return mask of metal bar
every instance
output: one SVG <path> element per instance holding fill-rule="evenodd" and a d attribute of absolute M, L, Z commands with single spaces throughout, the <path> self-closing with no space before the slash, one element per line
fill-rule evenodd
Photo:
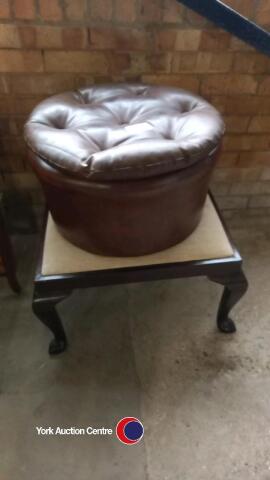
<path fill-rule="evenodd" d="M 270 33 L 265 30 L 250 20 L 240 14 L 219 0 L 176 0 L 179 2 L 203 16 L 215 24 L 249 44 L 261 52 L 269 56 L 270 56 Z"/>

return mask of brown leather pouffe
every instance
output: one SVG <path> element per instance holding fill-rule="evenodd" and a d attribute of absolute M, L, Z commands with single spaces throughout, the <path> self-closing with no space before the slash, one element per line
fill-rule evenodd
<path fill-rule="evenodd" d="M 25 126 L 25 138 L 30 150 L 29 157 L 33 168 L 41 182 L 53 218 L 63 236 L 76 245 L 93 253 L 116 256 L 134 256 L 152 253 L 169 247 L 185 239 L 195 228 L 199 222 L 206 197 L 211 173 L 215 164 L 219 147 L 224 130 L 224 124 L 218 112 L 209 104 L 201 98 L 183 90 L 138 84 L 113 84 L 86 88 L 54 96 L 44 101 L 35 108 Z"/>

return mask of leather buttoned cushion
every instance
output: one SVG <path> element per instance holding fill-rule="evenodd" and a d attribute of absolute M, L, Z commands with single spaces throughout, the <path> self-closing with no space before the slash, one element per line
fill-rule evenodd
<path fill-rule="evenodd" d="M 216 148 L 225 129 L 219 113 L 204 100 L 187 92 L 171 88 L 137 85 L 111 85 L 107 86 L 96 86 L 55 96 L 43 101 L 32 113 L 25 127 L 25 138 L 30 148 L 49 164 L 79 178 L 94 180 L 114 180 L 143 178 L 171 172 L 188 167 L 208 155 Z"/>
<path fill-rule="evenodd" d="M 182 240 L 192 232 L 198 223 L 206 196 L 210 177 L 224 130 L 224 124 L 218 112 L 206 101 L 186 91 L 171 88 L 128 84 L 95 86 L 57 95 L 44 101 L 35 108 L 25 126 L 25 138 L 31 152 L 30 160 L 43 186 L 51 212 L 58 227 L 64 236 L 78 246 L 95 253 L 120 256 L 142 255 L 166 248 Z"/>

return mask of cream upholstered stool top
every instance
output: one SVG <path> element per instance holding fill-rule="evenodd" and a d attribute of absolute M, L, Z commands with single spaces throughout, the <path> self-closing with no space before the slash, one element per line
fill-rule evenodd
<path fill-rule="evenodd" d="M 175 246 L 157 253 L 136 257 L 108 257 L 89 253 L 75 246 L 61 236 L 50 214 L 47 218 L 34 285 L 33 310 L 37 317 L 50 329 L 54 336 L 49 348 L 49 354 L 57 354 L 62 352 L 66 349 L 67 341 L 63 325 L 55 307 L 60 302 L 68 297 L 74 289 L 88 288 L 114 284 L 129 283 L 185 277 L 204 276 L 225 287 L 217 314 L 217 325 L 220 331 L 226 333 L 232 333 L 236 331 L 235 323 L 229 318 L 229 312 L 247 290 L 247 282 L 241 267 L 242 260 L 227 231 L 221 215 L 211 197 L 209 196 L 204 207 L 202 218 L 196 230 L 184 241 Z"/>
<path fill-rule="evenodd" d="M 53 275 L 101 270 L 159 264 L 211 259 L 229 257 L 233 255 L 233 249 L 224 230 L 223 226 L 210 198 L 208 196 L 203 212 L 202 218 L 199 225 L 193 233 L 184 241 L 173 247 L 154 254 L 136 257 L 108 257 L 92 254 L 81 249 L 68 242 L 59 232 L 50 214 L 48 220 L 45 238 L 43 258 L 41 271 L 43 275 Z"/>

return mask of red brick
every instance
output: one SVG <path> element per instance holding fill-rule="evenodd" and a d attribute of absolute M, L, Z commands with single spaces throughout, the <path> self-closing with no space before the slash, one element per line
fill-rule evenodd
<path fill-rule="evenodd" d="M 246 183 L 253 182 L 259 180 L 262 170 L 261 166 L 253 165 L 250 167 L 241 167 L 238 162 L 237 162 L 234 168 L 234 172 L 232 180 L 235 182 L 241 182 Z"/>
<path fill-rule="evenodd" d="M 240 167 L 247 167 L 259 165 L 263 166 L 264 165 L 269 165 L 270 163 L 270 151 L 256 151 L 254 152 L 241 152 L 237 164 Z"/>
<path fill-rule="evenodd" d="M 270 181 L 265 181 L 265 180 L 263 181 L 255 182 L 253 186 L 252 192 L 254 195 L 269 194 L 270 194 Z"/>
<path fill-rule="evenodd" d="M 69 50 L 75 50 L 84 49 L 87 45 L 87 32 L 85 28 L 65 28 L 62 30 L 63 48 Z"/>
<path fill-rule="evenodd" d="M 226 4 L 237 11 L 238 12 L 250 19 L 254 17 L 256 6 L 256 2 L 253 0 L 226 0 Z M 265 2 L 265 0 L 262 1 Z"/>
<path fill-rule="evenodd" d="M 5 94 L 10 92 L 8 80 L 9 77 L 6 78 L 6 76 L 2 75 L 0 77 L 0 94 Z"/>
<path fill-rule="evenodd" d="M 270 25 L 270 0 L 264 0 L 260 2 L 257 10 L 256 17 L 255 17 L 257 22 L 262 25 Z"/>
<path fill-rule="evenodd" d="M 195 71 L 195 67 L 197 62 L 198 54 L 194 52 L 179 52 L 175 53 L 172 53 L 172 64 L 171 69 L 172 73 L 176 73 L 178 72 L 180 73 L 193 72 Z"/>
<path fill-rule="evenodd" d="M 211 101 L 216 107 L 219 110 L 223 113 L 229 114 L 250 115 L 256 115 L 259 111 L 261 115 L 265 114 L 269 114 L 270 108 L 270 97 L 257 96 L 253 95 L 246 95 L 224 96 L 220 95 L 211 97 Z"/>
<path fill-rule="evenodd" d="M 18 30 L 16 26 L 7 24 L 0 24 L 0 48 L 18 48 L 21 46 L 20 37 L 18 33 Z"/>
<path fill-rule="evenodd" d="M 151 38 L 150 33 L 143 30 L 136 29 L 116 28 L 91 28 L 90 31 L 90 44 L 91 48 L 96 49 L 112 49 L 121 51 L 125 51 L 140 50 L 146 51 L 151 48 Z"/>
<path fill-rule="evenodd" d="M 116 49 L 118 41 L 116 40 L 121 38 L 121 33 L 117 34 L 117 33 L 116 29 L 112 28 L 102 28 L 97 27 L 99 28 L 90 28 L 89 31 L 90 43 L 90 47 L 94 49 Z"/>
<path fill-rule="evenodd" d="M 213 51 L 223 51 L 229 48 L 231 40 L 231 37 L 229 33 L 219 30 L 203 30 L 201 36 L 200 49 L 202 50 Z"/>
<path fill-rule="evenodd" d="M 95 76 L 94 77 L 94 84 L 107 84 L 112 82 L 112 76 L 110 75 L 97 75 Z"/>
<path fill-rule="evenodd" d="M 247 116 L 243 116 L 232 115 L 228 116 L 225 116 L 224 118 L 226 126 L 226 131 L 229 133 L 243 133 L 247 131 L 250 119 L 251 118 Z"/>
<path fill-rule="evenodd" d="M 62 74 L 43 74 L 29 75 L 22 75 L 18 74 L 10 76 L 10 87 L 12 92 L 16 94 L 34 95 L 53 94 L 67 90 L 75 89 L 75 84 L 74 75 Z"/>
<path fill-rule="evenodd" d="M 46 95 L 38 95 L 29 97 L 23 96 L 19 96 L 14 99 L 13 114 L 23 115 L 28 116 L 35 107 L 43 100 L 48 96 Z"/>
<path fill-rule="evenodd" d="M 240 53 L 235 53 L 234 64 L 233 70 L 236 72 L 247 73 L 251 74 L 262 73 L 270 72 L 270 60 L 267 56 L 258 53 L 248 52 L 238 52 Z"/>
<path fill-rule="evenodd" d="M 37 38 L 36 32 L 36 28 L 33 26 L 19 26 L 18 29 L 18 33 L 20 37 L 20 42 L 23 48 L 27 48 L 34 49 L 36 48 L 36 36 Z"/>
<path fill-rule="evenodd" d="M 172 66 L 172 73 L 180 72 L 207 73 L 218 73 L 229 72 L 231 67 L 233 58 L 231 53 L 226 52 L 224 53 L 200 52 L 196 53 L 190 52 L 182 52 L 173 54 Z"/>
<path fill-rule="evenodd" d="M 124 73 L 122 74 L 115 74 L 111 75 L 111 81 L 114 83 L 120 83 L 128 81 L 131 82 L 133 81 L 132 78 L 133 80 L 133 75 L 128 74 Z M 139 76 L 136 76 L 136 80 L 134 80 L 136 83 L 137 81 L 140 82 L 141 80 L 141 75 L 137 75 Z"/>
<path fill-rule="evenodd" d="M 249 218 L 253 221 L 256 221 L 257 218 L 260 222 L 260 217 L 263 222 L 266 221 L 267 223 L 267 217 L 270 213 L 270 209 L 266 208 L 254 208 L 250 209 L 245 212 Z M 237 223 L 236 224 L 237 226 Z"/>
<path fill-rule="evenodd" d="M 131 60 L 131 64 L 128 73 L 133 73 L 134 75 L 139 74 L 156 73 L 168 73 L 170 68 L 170 60 L 166 54 L 150 54 L 139 52 L 131 52 L 130 54 Z"/>
<path fill-rule="evenodd" d="M 182 24 L 184 19 L 183 20 L 184 9 L 183 5 L 182 5 L 175 1 L 173 2 L 170 0 L 165 0 L 164 4 L 163 21 L 167 23 Z"/>
<path fill-rule="evenodd" d="M 193 75 L 175 75 L 169 74 L 171 75 L 143 75 L 142 80 L 143 82 L 160 85 L 164 85 L 173 86 L 185 89 L 190 90 L 197 93 L 199 89 L 199 80 Z"/>
<path fill-rule="evenodd" d="M 66 7 L 66 15 L 68 19 L 73 20 L 84 20 L 86 15 L 87 9 L 87 1 L 85 0 L 67 0 L 65 1 Z"/>
<path fill-rule="evenodd" d="M 41 52 L 33 51 L 6 50 L 5 50 L 0 50 L 0 72 L 43 72 L 43 64 L 42 59 Z"/>
<path fill-rule="evenodd" d="M 150 68 L 152 73 L 170 73 L 171 69 L 171 58 L 172 54 L 170 53 L 163 53 L 159 54 L 151 54 L 147 55 Z"/>
<path fill-rule="evenodd" d="M 4 18 L 3 19 L 11 17 L 10 16 L 10 9 L 9 0 L 1 0 L 0 5 L 0 18 Z"/>
<path fill-rule="evenodd" d="M 200 27 L 205 27 L 207 24 L 208 23 L 206 18 L 187 8 L 185 10 L 185 18 L 187 22 L 188 23 L 193 26 Z"/>
<path fill-rule="evenodd" d="M 94 79 L 93 75 L 89 74 L 79 75 L 76 74 L 75 78 L 74 79 L 75 84 L 75 88 L 78 88 L 92 85 L 93 83 L 94 85 Z"/>
<path fill-rule="evenodd" d="M 9 95 L 1 95 L 0 98 L 0 114 L 3 115 L 13 115 L 14 113 L 14 98 Z"/>
<path fill-rule="evenodd" d="M 200 42 L 201 36 L 201 31 L 194 29 L 180 30 L 178 29 L 176 38 L 175 49 L 177 51 L 184 51 L 188 50 L 189 51 L 198 50 Z"/>
<path fill-rule="evenodd" d="M 139 0 L 139 11 L 138 20 L 150 23 L 159 22 L 161 21 L 163 12 L 162 5 L 162 0 Z"/>
<path fill-rule="evenodd" d="M 270 61 L 239 40 L 214 26 L 207 28 L 208 22 L 187 9 L 175 0 L 90 0 L 13 0 L 15 20 L 32 20 L 36 16 L 35 5 L 39 4 L 44 23 L 39 18 L 37 24 L 20 21 L 11 25 L 4 22 L 0 27 L 0 48 L 8 50 L 0 50 L 0 80 L 0 113 L 5 122 L 0 124 L 0 132 L 5 139 L 3 145 L 7 155 L 3 157 L 3 166 L 13 172 L 20 171 L 25 161 L 21 139 L 11 140 L 20 134 L 25 118 L 37 103 L 49 95 L 90 84 L 111 81 L 143 81 L 155 84 L 170 85 L 201 93 L 223 113 L 227 129 L 223 152 L 218 162 L 217 193 L 223 195 L 233 194 L 239 207 L 246 205 L 248 195 L 269 193 L 270 167 L 269 145 L 270 113 Z M 9 18 L 9 1 L 3 0 L 0 4 L 0 18 Z M 227 0 L 240 8 L 248 9 L 248 4 L 254 6 L 254 0 Z M 67 19 L 64 25 L 45 25 L 49 22 L 60 21 Z M 47 73 L 43 73 L 43 60 L 46 64 Z M 66 13 L 63 18 L 61 5 Z M 37 50 L 46 50 L 44 54 Z M 256 180 L 259 171 L 261 176 Z M 264 165 L 266 173 L 262 173 Z"/>
<path fill-rule="evenodd" d="M 52 21 L 58 21 L 62 19 L 63 13 L 60 4 L 59 0 L 39 0 L 40 9 L 40 13 L 41 17 L 45 20 Z"/>
<path fill-rule="evenodd" d="M 155 43 L 156 49 L 157 51 L 162 50 L 168 50 L 172 51 L 175 50 L 175 46 L 177 34 L 177 30 L 171 29 L 163 29 L 165 30 L 158 31 L 156 32 L 155 37 Z"/>
<path fill-rule="evenodd" d="M 221 151 L 221 153 L 218 158 L 218 162 L 217 167 L 231 167 L 235 165 L 239 155 L 238 153 L 225 152 Z"/>
<path fill-rule="evenodd" d="M 255 49 L 250 45 L 236 37 L 232 36 L 231 35 L 230 49 L 233 51 L 248 51 L 255 52 Z"/>
<path fill-rule="evenodd" d="M 89 73 L 106 74 L 108 71 L 108 61 L 107 57 L 104 53 L 100 52 L 72 51 L 67 52 L 61 51 L 45 51 L 44 55 L 45 63 L 45 71 L 52 72 Z"/>
<path fill-rule="evenodd" d="M 270 139 L 269 135 L 247 135 L 249 134 L 243 135 L 226 135 L 223 142 L 223 147 L 225 151 L 258 151 L 267 150 L 270 146 Z"/>
<path fill-rule="evenodd" d="M 14 118 L 11 118 L 10 121 L 10 134 L 13 135 L 20 135 L 23 131 L 26 120 L 27 122 L 27 117 L 25 116 L 19 115 L 21 116 L 14 116 Z"/>
<path fill-rule="evenodd" d="M 211 181 L 210 186 L 211 191 L 214 195 L 216 198 L 216 196 L 220 196 L 227 195 L 229 191 L 230 185 L 230 183 L 228 182 L 215 182 Z"/>
<path fill-rule="evenodd" d="M 91 0 L 90 5 L 90 14 L 92 19 L 97 20 L 109 21 L 112 17 L 113 8 L 113 4 L 112 0 Z"/>
<path fill-rule="evenodd" d="M 34 0 L 14 0 L 14 13 L 16 18 L 25 19 L 34 19 L 36 15 L 35 4 Z"/>
<path fill-rule="evenodd" d="M 12 119 L 12 124 L 13 124 L 10 129 L 11 130 L 11 134 L 15 134 L 17 135 L 22 133 L 24 128 L 25 123 L 27 120 L 27 116 L 20 115 L 18 116 L 14 116 Z"/>
<path fill-rule="evenodd" d="M 247 183 L 239 182 L 234 182 L 231 186 L 230 190 L 230 194 L 233 195 L 251 195 L 255 193 L 257 193 L 258 187 L 258 182 L 245 182 Z"/>
<path fill-rule="evenodd" d="M 39 26 L 29 26 L 24 25 L 18 27 L 21 43 L 24 48 L 41 49 L 48 49 L 52 48 L 59 49 L 63 48 L 62 27 L 47 26 L 49 25 Z"/>
<path fill-rule="evenodd" d="M 249 132 L 254 133 L 269 133 L 270 131 L 270 116 L 254 116 L 251 120 L 251 122 L 249 126 Z"/>
<path fill-rule="evenodd" d="M 228 196 L 222 196 L 218 197 L 218 204 L 221 210 L 229 210 L 238 209 L 236 210 L 242 209 L 246 209 L 248 204 L 248 196 L 230 196 L 226 195 Z"/>
<path fill-rule="evenodd" d="M 134 75 L 140 75 L 144 73 L 147 74 L 147 73 L 151 73 L 152 71 L 150 64 L 149 57 L 147 54 L 139 52 L 133 52 L 130 56 L 130 66 L 127 72 L 125 72 Z M 123 72 L 119 71 L 120 75 Z M 113 72 L 116 73 L 118 72 Z"/>
<path fill-rule="evenodd" d="M 202 94 L 210 95 L 221 94 L 252 94 L 256 93 L 257 86 L 257 82 L 255 78 L 251 75 L 235 74 L 219 75 L 215 74 L 206 76 L 202 80 Z"/>
<path fill-rule="evenodd" d="M 262 171 L 260 178 L 260 180 L 267 181 L 269 181 L 270 179 L 270 167 L 265 167 L 267 168 L 263 168 Z M 269 166 L 270 164 L 270 151 L 269 153 Z"/>
<path fill-rule="evenodd" d="M 121 73 L 122 71 L 126 71 L 132 68 L 131 63 L 130 54 L 126 53 L 115 53 L 114 55 L 110 55 L 109 58 L 109 69 L 110 73 L 114 74 L 115 73 Z"/>
<path fill-rule="evenodd" d="M 225 167 L 225 168 L 220 166 L 220 168 L 215 169 L 214 173 L 213 171 L 212 180 L 215 182 L 226 182 L 228 183 L 234 180 L 235 178 L 235 168 L 229 167 Z"/>
<path fill-rule="evenodd" d="M 116 21 L 127 23 L 131 23 L 135 21 L 136 17 L 136 0 L 115 0 L 115 15 Z"/>
<path fill-rule="evenodd" d="M 226 182 L 239 181 L 246 182 L 255 181 L 259 179 L 261 172 L 261 168 L 256 167 L 252 168 L 241 168 L 232 167 L 228 168 L 221 168 L 215 169 L 213 176 L 214 181 L 228 181 Z"/>
<path fill-rule="evenodd" d="M 263 77 L 259 83 L 258 94 L 261 95 L 269 95 L 270 97 L 270 79 L 268 75 L 265 77 Z"/>
<path fill-rule="evenodd" d="M 249 207 L 254 208 L 252 207 L 259 208 L 263 208 L 270 207 L 270 195 L 254 195 L 254 196 L 250 198 L 249 205 Z"/>
<path fill-rule="evenodd" d="M 156 46 L 157 50 L 186 51 L 191 51 L 198 50 L 200 42 L 201 32 L 200 30 L 190 29 L 180 30 L 182 29 L 173 30 L 175 29 L 167 29 L 160 31 L 156 32 L 155 39 Z"/>
<path fill-rule="evenodd" d="M 36 43 L 37 48 L 43 49 L 58 48 L 58 49 L 62 48 L 62 31 L 61 27 L 47 26 L 37 26 L 36 29 Z"/>

